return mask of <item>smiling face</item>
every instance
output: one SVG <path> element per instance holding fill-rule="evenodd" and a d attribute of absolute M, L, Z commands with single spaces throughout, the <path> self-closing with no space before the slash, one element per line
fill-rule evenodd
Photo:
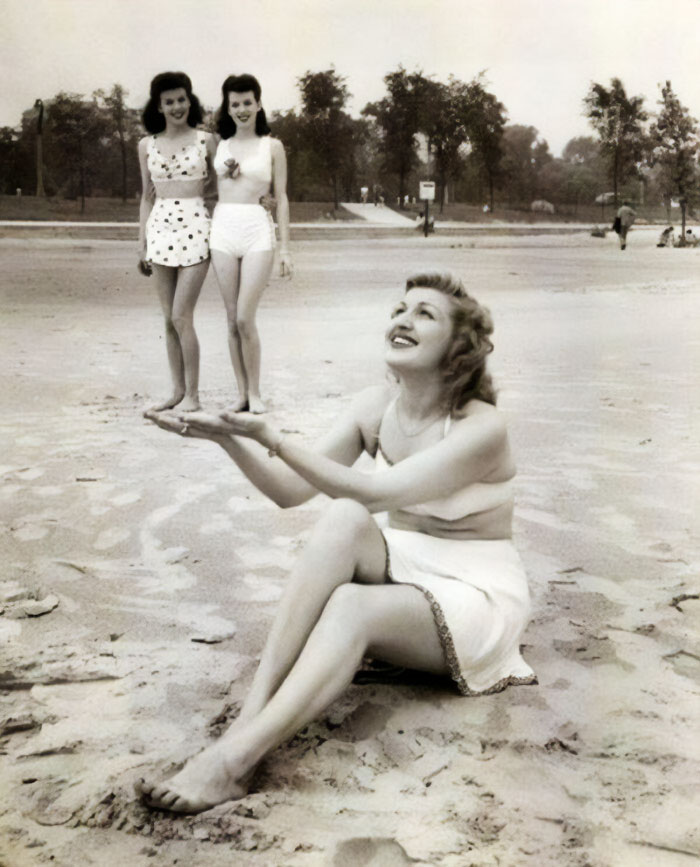
<path fill-rule="evenodd" d="M 166 122 L 176 125 L 180 125 L 187 124 L 191 103 L 186 90 L 183 86 L 182 87 L 163 91 L 160 96 L 159 107 L 159 111 L 165 116 Z"/>
<path fill-rule="evenodd" d="M 438 369 L 451 343 L 454 329 L 453 318 L 453 305 L 450 297 L 439 291 L 428 288 L 415 287 L 406 292 L 401 302 L 394 308 L 386 335 L 386 350 L 385 359 L 392 368 L 401 369 Z"/>
<path fill-rule="evenodd" d="M 256 117 L 261 105 L 256 99 L 253 91 L 240 92 L 230 91 L 228 94 L 228 112 L 237 127 L 255 129 Z"/>

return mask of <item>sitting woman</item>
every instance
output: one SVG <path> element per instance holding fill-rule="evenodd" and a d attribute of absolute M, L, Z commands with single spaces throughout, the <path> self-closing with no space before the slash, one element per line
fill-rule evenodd
<path fill-rule="evenodd" d="M 266 754 L 320 714 L 350 685 L 365 656 L 451 678 L 464 696 L 495 692 L 511 684 L 536 683 L 535 675 L 519 654 L 519 643 L 530 612 L 527 580 L 511 538 L 514 467 L 504 421 L 496 409 L 494 388 L 485 367 L 493 329 L 490 315 L 450 275 L 426 274 L 410 278 L 386 330 L 386 361 L 397 383 L 364 390 L 315 450 L 281 434 L 268 420 L 250 413 L 194 414 L 151 414 L 151 419 L 164 429 L 218 443 L 256 487 L 283 508 L 301 504 L 320 491 L 334 499 L 324 512 L 290 577 L 248 695 L 239 716 L 219 740 L 191 759 L 179 773 L 163 783 L 139 782 L 136 789 L 149 806 L 183 812 L 202 811 L 226 800 L 244 797 L 256 766 Z M 375 459 L 376 471 L 367 473 L 351 466 L 364 450 Z"/>

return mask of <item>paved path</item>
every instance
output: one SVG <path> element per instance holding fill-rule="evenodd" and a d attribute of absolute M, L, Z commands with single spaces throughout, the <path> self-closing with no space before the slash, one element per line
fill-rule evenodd
<path fill-rule="evenodd" d="M 378 206 L 368 203 L 347 203 L 343 202 L 342 206 L 353 214 L 360 217 L 369 222 L 377 224 L 406 227 L 413 225 L 414 221 L 385 206 Z"/>

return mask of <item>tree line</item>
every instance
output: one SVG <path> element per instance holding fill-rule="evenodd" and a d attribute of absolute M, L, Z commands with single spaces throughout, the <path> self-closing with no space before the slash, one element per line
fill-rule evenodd
<path fill-rule="evenodd" d="M 643 96 L 629 96 L 618 77 L 607 86 L 593 82 L 582 100 L 582 109 L 596 135 L 571 138 L 560 157 L 554 157 L 536 127 L 509 123 L 506 108 L 489 89 L 482 73 L 466 83 L 452 76 L 446 83 L 402 67 L 384 76 L 385 96 L 365 106 L 357 119 L 346 111 L 350 94 L 345 78 L 333 68 L 306 73 L 299 78 L 300 110 L 275 111 L 270 118 L 271 131 L 284 142 L 288 157 L 290 199 L 298 201 L 357 201 L 361 185 L 382 189 L 389 202 L 415 196 L 419 179 L 434 179 L 441 209 L 446 201 L 528 208 L 535 199 L 573 210 L 607 193 L 616 204 L 622 197 L 654 204 L 679 200 L 683 208 L 698 196 L 698 124 L 667 82 L 661 86 L 657 111 L 646 111 Z M 130 199 L 141 191 L 136 144 L 143 133 L 139 110 L 127 105 L 128 92 L 117 83 L 109 91 L 97 90 L 90 96 L 62 92 L 24 112 L 20 128 L 0 127 L 0 192 L 11 195 L 20 187 L 24 193 L 78 198 L 96 194 Z M 214 129 L 213 111 L 208 111 L 204 124 Z"/>

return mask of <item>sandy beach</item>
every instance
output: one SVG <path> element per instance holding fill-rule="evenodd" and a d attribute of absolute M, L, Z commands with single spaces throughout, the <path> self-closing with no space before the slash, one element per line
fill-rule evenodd
<path fill-rule="evenodd" d="M 515 539 L 530 576 L 534 612 L 522 651 L 540 683 L 472 699 L 429 679 L 355 685 L 326 714 L 265 760 L 247 797 L 190 818 L 150 812 L 133 801 L 133 780 L 195 753 L 234 716 L 249 683 L 291 563 L 327 499 L 283 512 L 263 498 L 215 445 L 171 436 L 143 420 L 142 411 L 169 388 L 161 318 L 152 282 L 136 274 L 134 244 L 120 241 L 0 239 L 3 268 L 0 343 L 3 383 L 0 527 L 0 865 L 34 865 L 283 865 L 287 867 L 390 867 L 413 864 L 453 867 L 682 867 L 700 862 L 700 586 L 698 536 L 700 473 L 698 374 L 700 370 L 700 249 L 656 249 L 656 230 L 638 230 L 621 253 L 615 236 L 492 236 L 296 242 L 294 281 L 273 280 L 260 307 L 264 389 L 275 421 L 313 442 L 359 388 L 381 381 L 384 323 L 406 277 L 415 271 L 449 268 L 492 310 L 496 327 L 492 369 L 518 461 Z M 210 272 L 195 316 L 202 350 L 201 395 L 206 409 L 221 409 L 234 398 L 222 301 Z"/>

